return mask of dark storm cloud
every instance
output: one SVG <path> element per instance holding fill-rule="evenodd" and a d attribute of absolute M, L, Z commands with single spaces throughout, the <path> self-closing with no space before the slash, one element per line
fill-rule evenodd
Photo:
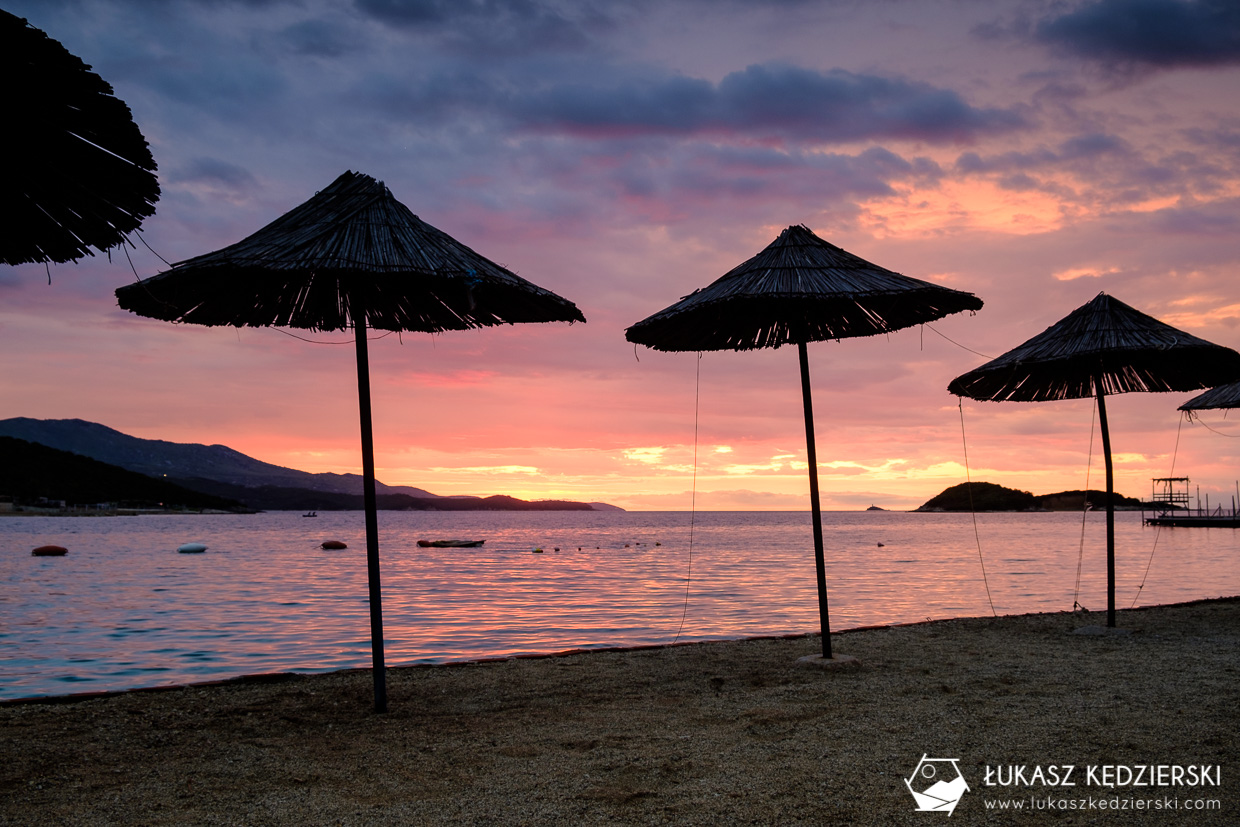
<path fill-rule="evenodd" d="M 1161 67 L 1221 65 L 1240 62 L 1240 4 L 1233 0 L 1099 0 L 1057 17 L 1041 21 L 1032 30 L 1037 40 L 1072 54 L 1107 64 L 1156 66 Z"/>
<path fill-rule="evenodd" d="M 718 83 L 683 77 L 593 85 L 566 83 L 528 94 L 521 93 L 510 100 L 510 113 L 528 127 L 579 134 L 742 134 L 752 138 L 777 137 L 806 141 L 836 142 L 895 138 L 939 142 L 968 142 L 984 134 L 1007 132 L 1024 124 L 1021 116 L 1013 111 L 972 107 L 955 92 L 912 81 L 834 70 L 823 72 L 792 66 L 765 64 L 729 74 Z"/>

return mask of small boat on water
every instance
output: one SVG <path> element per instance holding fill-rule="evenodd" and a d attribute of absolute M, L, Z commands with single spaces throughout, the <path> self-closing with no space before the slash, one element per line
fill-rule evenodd
<path fill-rule="evenodd" d="M 317 517 L 317 511 L 311 511 L 301 515 L 304 517 Z"/>
<path fill-rule="evenodd" d="M 178 552 L 183 554 L 202 553 L 206 551 L 207 547 L 205 544 L 192 542 L 183 544 L 177 548 Z"/>
<path fill-rule="evenodd" d="M 417 545 L 423 548 L 474 548 L 482 546 L 486 540 L 418 540 Z"/>

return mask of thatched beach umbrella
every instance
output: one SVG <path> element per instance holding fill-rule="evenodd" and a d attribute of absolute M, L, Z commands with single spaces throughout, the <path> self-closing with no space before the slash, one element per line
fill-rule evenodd
<path fill-rule="evenodd" d="M 1105 459 L 1107 495 L 1107 524 L 1108 627 L 1115 627 L 1115 607 L 1113 469 L 1105 396 L 1121 393 L 1191 391 L 1240 378 L 1240 353 L 1209 342 L 1165 324 L 1102 292 L 1097 297 L 1028 341 L 952 381 L 947 390 L 958 396 L 994 401 L 1039 401 L 1096 397 Z"/>
<path fill-rule="evenodd" d="M 807 342 L 877 335 L 938 319 L 959 311 L 981 309 L 982 301 L 973 294 L 946 288 L 886 270 L 823 240 L 802 224 L 788 227 L 768 247 L 705 287 L 627 329 L 626 339 L 662 351 L 748 350 L 794 344 L 798 347 L 804 414 L 823 659 L 832 659 L 811 394 L 807 352 Z"/>
<path fill-rule="evenodd" d="M 1191 399 L 1187 402 L 1179 406 L 1178 410 L 1189 412 L 1208 409 L 1225 409 L 1240 408 L 1240 382 L 1235 382 L 1213 388 Z"/>
<path fill-rule="evenodd" d="M 175 264 L 170 270 L 115 291 L 121 308 L 157 319 L 214 326 L 287 327 L 324 331 L 354 329 L 356 343 L 376 710 L 386 711 L 379 561 L 367 342 L 367 330 L 438 332 L 522 322 L 586 321 L 575 304 L 529 282 L 426 223 L 397 201 L 383 183 L 360 173 L 346 172 L 321 192 L 252 235 L 218 251 Z"/>
<path fill-rule="evenodd" d="M 11 265 L 35 262 L 67 262 L 119 244 L 152 213 L 160 192 L 151 153 L 126 104 L 114 96 L 112 87 L 55 40 L 10 13 L 0 10 L 0 76 L 4 82 L 6 162 L 0 175 L 0 210 L 5 222 L 0 235 L 0 262 Z"/>

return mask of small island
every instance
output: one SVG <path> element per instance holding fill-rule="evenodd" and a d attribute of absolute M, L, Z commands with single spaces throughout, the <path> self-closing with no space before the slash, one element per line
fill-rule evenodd
<path fill-rule="evenodd" d="M 1088 503 L 1094 509 L 1106 508 L 1107 492 L 1095 489 L 1066 491 L 1043 495 L 1005 487 L 994 483 L 980 482 L 962 483 L 949 487 L 913 511 L 920 512 L 981 512 L 1082 511 Z M 1113 493 L 1113 502 L 1116 510 L 1139 510 L 1142 505 L 1140 500 Z"/>

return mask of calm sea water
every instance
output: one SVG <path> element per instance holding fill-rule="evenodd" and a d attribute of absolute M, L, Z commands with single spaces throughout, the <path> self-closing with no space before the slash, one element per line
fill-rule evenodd
<path fill-rule="evenodd" d="M 191 682 L 274 671 L 318 672 L 370 664 L 364 528 L 360 512 L 323 513 L 318 518 L 275 512 L 253 515 L 0 519 L 0 699 Z M 396 665 L 600 647 L 817 631 L 817 610 L 809 514 L 781 512 L 701 512 L 693 518 L 690 564 L 690 514 L 681 512 L 379 513 L 387 663 Z M 885 512 L 824 514 L 832 629 L 962 616 L 997 614 L 1071 610 L 1081 556 L 1082 516 L 1070 513 L 977 515 L 981 557 L 970 515 Z M 1120 608 L 1240 594 L 1240 531 L 1230 529 L 1157 529 L 1141 526 L 1139 513 L 1117 514 L 1117 604 Z M 1105 610 L 1105 515 L 1090 513 L 1085 520 L 1079 603 L 1092 610 Z M 418 549 L 417 539 L 486 539 L 479 549 Z M 51 542 L 71 549 L 64 558 L 32 557 L 30 549 Z M 205 554 L 178 554 L 175 548 L 188 541 L 208 544 Z M 346 551 L 324 551 L 319 545 L 330 538 L 349 543 Z"/>

